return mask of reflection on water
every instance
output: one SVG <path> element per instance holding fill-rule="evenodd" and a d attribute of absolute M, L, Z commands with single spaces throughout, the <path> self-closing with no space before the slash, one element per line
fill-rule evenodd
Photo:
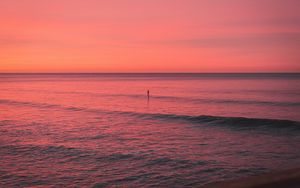
<path fill-rule="evenodd" d="M 132 187 L 165 186 L 170 187 L 197 186 L 215 181 L 266 172 L 275 169 L 294 167 L 300 165 L 300 151 L 297 149 L 300 143 L 300 95 L 299 76 L 244 76 L 216 75 L 212 76 L 144 75 L 0 75 L 0 185 L 11 187 L 44 185 L 89 187 L 122 186 Z M 146 95 L 149 88 L 150 96 L 149 102 Z"/>

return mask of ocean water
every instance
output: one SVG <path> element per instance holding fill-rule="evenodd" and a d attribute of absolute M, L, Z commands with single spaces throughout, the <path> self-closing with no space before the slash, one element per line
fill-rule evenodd
<path fill-rule="evenodd" d="M 294 74 L 0 74 L 0 187 L 169 187 L 196 187 L 213 182 L 260 174 L 274 170 L 300 167 L 300 74 Z M 150 99 L 147 98 L 147 90 L 150 90 Z"/>

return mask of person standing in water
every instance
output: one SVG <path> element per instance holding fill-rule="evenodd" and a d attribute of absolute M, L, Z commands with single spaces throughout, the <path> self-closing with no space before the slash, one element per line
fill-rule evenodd
<path fill-rule="evenodd" d="M 148 101 L 150 98 L 150 92 L 151 91 L 147 90 L 147 95 Z"/>

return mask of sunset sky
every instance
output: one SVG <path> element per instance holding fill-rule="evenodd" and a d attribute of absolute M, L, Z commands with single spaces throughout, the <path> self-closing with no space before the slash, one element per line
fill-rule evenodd
<path fill-rule="evenodd" d="M 295 0 L 0 0 L 0 72 L 300 72 L 300 0 Z"/>

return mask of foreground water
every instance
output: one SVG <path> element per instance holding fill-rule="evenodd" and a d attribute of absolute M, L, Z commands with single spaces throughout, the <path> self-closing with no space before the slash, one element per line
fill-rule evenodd
<path fill-rule="evenodd" d="M 29 187 L 33 186 L 76 187 L 168 187 L 199 186 L 212 182 L 262 173 L 277 169 L 300 167 L 300 74 L 141 74 L 1 74 L 0 82 L 0 187 Z M 150 100 L 147 99 L 147 89 L 150 89 Z"/>

